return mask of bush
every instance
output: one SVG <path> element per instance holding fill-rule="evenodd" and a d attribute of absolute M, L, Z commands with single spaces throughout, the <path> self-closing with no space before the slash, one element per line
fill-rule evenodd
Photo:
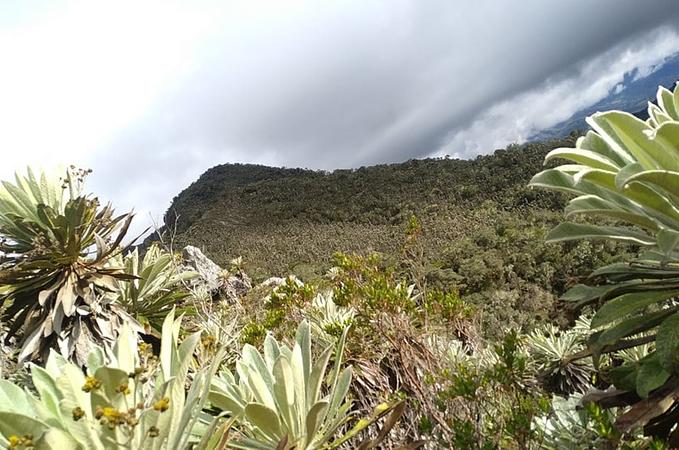
<path fill-rule="evenodd" d="M 545 160 L 566 159 L 573 163 L 542 171 L 533 178 L 530 185 L 576 194 L 565 209 L 567 216 L 607 217 L 613 225 L 596 225 L 578 222 L 563 222 L 549 233 L 548 242 L 558 242 L 581 239 L 610 240 L 634 243 L 642 248 L 641 254 L 625 262 L 605 266 L 593 272 L 588 284 L 577 284 L 563 296 L 578 307 L 590 305 L 597 310 L 591 322 L 593 333 L 588 344 L 588 351 L 579 353 L 575 357 L 593 356 L 596 364 L 601 355 L 655 342 L 655 349 L 638 361 L 622 363 L 605 371 L 604 377 L 618 389 L 585 397 L 584 402 L 595 400 L 603 406 L 634 404 L 616 419 L 611 439 L 616 442 L 625 434 L 643 426 L 646 433 L 664 440 L 668 438 L 676 420 L 674 414 L 679 388 L 678 338 L 679 310 L 676 299 L 679 294 L 679 86 L 673 93 L 661 87 L 658 91 L 658 105 L 648 104 L 649 119 L 644 122 L 629 114 L 617 111 L 593 114 L 588 120 L 593 129 L 577 141 L 575 148 L 558 148 L 548 154 Z"/>
<path fill-rule="evenodd" d="M 137 340 L 137 335 L 126 324 L 121 330 L 111 356 L 107 356 L 103 348 L 94 346 L 87 360 L 86 374 L 77 366 L 52 350 L 44 368 L 32 364 L 31 373 L 37 396 L 5 380 L 0 380 L 0 432 L 4 446 L 11 448 L 106 449 L 141 448 L 164 449 L 213 448 L 222 436 L 212 435 L 222 419 L 202 413 L 207 401 L 210 383 L 221 361 L 220 354 L 215 355 L 211 366 L 189 375 L 192 356 L 200 341 L 200 333 L 192 334 L 179 345 L 178 341 L 181 318 L 175 320 L 171 311 L 164 321 L 160 356 L 156 357 L 151 354 L 149 345 Z M 186 392 L 185 387 L 189 382 L 191 387 Z"/>
<path fill-rule="evenodd" d="M 18 361 L 46 359 L 50 348 L 59 350 L 65 358 L 73 357 L 83 365 L 93 345 L 112 345 L 119 329 L 124 322 L 135 322 L 108 294 L 119 280 L 128 280 L 132 278 L 121 269 L 109 265 L 110 260 L 115 254 L 124 250 L 121 244 L 132 219 L 132 214 L 115 215 L 110 205 L 101 207 L 98 200 L 82 194 L 83 179 L 88 172 L 70 168 L 65 173 L 65 179 L 43 173 L 36 175 L 30 168 L 26 176 L 16 175 L 16 184 L 4 182 L 0 191 L 0 251 L 4 253 L 0 266 L 0 285 L 1 319 L 9 324 L 7 338 L 17 336 L 22 342 Z"/>

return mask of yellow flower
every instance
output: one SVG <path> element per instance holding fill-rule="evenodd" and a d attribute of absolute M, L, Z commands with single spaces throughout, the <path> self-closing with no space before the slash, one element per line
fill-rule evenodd
<path fill-rule="evenodd" d="M 152 347 L 151 345 L 144 342 L 140 342 L 138 345 L 138 347 L 139 353 L 144 354 L 149 353 L 152 351 Z"/>
<path fill-rule="evenodd" d="M 27 434 L 21 437 L 14 435 L 10 435 L 8 438 L 9 445 L 7 450 L 14 450 L 21 446 L 25 447 L 26 449 L 33 448 L 33 434 Z"/>
<path fill-rule="evenodd" d="M 12 450 L 17 448 L 17 446 L 21 444 L 21 439 L 19 436 L 15 435 L 10 435 L 8 438 L 9 444 L 8 449 Z"/>
<path fill-rule="evenodd" d="M 82 388 L 82 390 L 86 392 L 90 392 L 97 389 L 101 387 L 102 384 L 101 381 L 92 376 L 87 376 L 86 379 L 85 383 Z"/>
<path fill-rule="evenodd" d="M 170 400 L 167 396 L 163 398 L 154 403 L 153 408 L 155 410 L 162 412 L 166 411 L 169 408 Z"/>
<path fill-rule="evenodd" d="M 111 407 L 104 407 L 103 410 L 103 416 L 108 419 L 116 419 L 120 416 L 120 412 L 116 409 Z"/>

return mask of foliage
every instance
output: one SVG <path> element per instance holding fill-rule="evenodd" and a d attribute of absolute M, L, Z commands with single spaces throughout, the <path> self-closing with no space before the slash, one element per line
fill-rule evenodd
<path fill-rule="evenodd" d="M 457 289 L 461 298 L 465 303 L 474 305 L 481 313 L 484 334 L 491 339 L 501 338 L 504 329 L 516 326 L 527 331 L 538 325 L 554 321 L 563 325 L 570 320 L 567 310 L 558 307 L 557 297 L 565 291 L 569 285 L 586 276 L 597 266 L 615 261 L 625 255 L 622 246 L 610 243 L 588 242 L 545 244 L 544 240 L 550 227 L 556 224 L 555 217 L 551 214 L 526 218 L 518 217 L 515 213 L 496 211 L 494 220 L 479 224 L 473 234 L 451 242 L 445 246 L 446 250 L 440 260 L 438 270 L 432 271 L 427 275 L 428 286 L 446 290 Z"/>
<path fill-rule="evenodd" d="M 244 344 L 257 345 L 262 344 L 268 332 L 271 331 L 278 335 L 283 335 L 290 331 L 291 326 L 296 327 L 302 316 L 299 312 L 309 305 L 316 291 L 313 285 L 303 283 L 294 276 L 288 276 L 277 285 L 270 289 L 268 295 L 263 298 L 252 299 L 253 307 L 250 312 L 250 319 L 244 324 L 241 334 L 241 340 Z"/>
<path fill-rule="evenodd" d="M 644 122 L 631 115 L 617 111 L 593 114 L 588 120 L 593 129 L 577 141 L 575 148 L 557 148 L 546 156 L 547 161 L 557 158 L 568 160 L 572 163 L 543 171 L 533 178 L 530 184 L 577 195 L 566 207 L 567 216 L 603 216 L 615 222 L 611 225 L 594 225 L 576 222 L 564 222 L 549 233 L 548 241 L 553 242 L 578 239 L 601 239 L 631 242 L 641 247 L 643 252 L 631 261 L 606 266 L 594 271 L 589 285 L 576 285 L 563 296 L 579 307 L 592 304 L 597 310 L 591 324 L 594 331 L 589 342 L 589 351 L 576 356 L 594 355 L 595 362 L 603 354 L 655 341 L 655 347 L 641 360 L 611 368 L 605 375 L 620 390 L 585 398 L 608 405 L 624 403 L 622 392 L 635 404 L 616 419 L 615 429 L 623 434 L 642 426 L 648 434 L 666 439 L 677 420 L 673 414 L 679 394 L 679 366 L 677 362 L 679 314 L 675 300 L 679 292 L 679 157 L 679 87 L 673 93 L 661 87 L 658 91 L 658 104 L 648 104 L 649 119 Z M 671 434 L 672 446 L 679 442 L 679 436 Z"/>
<path fill-rule="evenodd" d="M 3 306 L 1 318 L 9 323 L 8 337 L 19 336 L 22 342 L 19 360 L 46 358 L 49 348 L 56 348 L 67 358 L 74 356 L 82 365 L 93 344 L 111 344 L 122 323 L 132 319 L 106 295 L 115 285 L 117 281 L 131 278 L 120 269 L 108 265 L 110 258 L 122 250 L 121 244 L 132 219 L 132 213 L 115 216 L 111 205 L 101 207 L 98 200 L 82 194 L 82 183 L 87 172 L 70 167 L 62 179 L 42 173 L 36 174 L 29 168 L 26 176 L 16 175 L 15 184 L 3 182 L 0 192 L 0 250 L 3 254 L 0 270 L 0 298 Z"/>
<path fill-rule="evenodd" d="M 248 262 L 255 279 L 296 274 L 306 281 L 318 281 L 337 261 L 329 256 L 338 252 L 366 257 L 378 253 L 400 272 L 420 270 L 413 279 L 408 272 L 408 284 L 417 283 L 419 292 L 434 288 L 451 293 L 456 290 L 463 302 L 480 310 L 484 336 L 499 339 L 505 326 L 520 326 L 527 330 L 553 319 L 566 323 L 570 318 L 557 308 L 557 297 L 575 281 L 620 252 L 620 246 L 587 242 L 554 246 L 543 243 L 548 230 L 557 223 L 565 196 L 526 188 L 529 175 L 539 170 L 545 154 L 556 146 L 569 146 L 575 142 L 575 135 L 562 140 L 514 146 L 474 160 L 434 159 L 414 160 L 403 163 L 328 172 L 233 164 L 216 166 L 176 197 L 165 218 L 167 231 L 177 226 L 176 243 L 198 245 L 218 263 L 225 264 L 234 256 L 241 256 Z M 402 253 L 411 240 L 415 236 L 422 259 L 416 267 L 405 266 Z M 247 343 L 261 343 L 266 331 L 261 319 L 247 325 Z M 269 312 L 266 323 L 279 323 L 284 312 Z M 403 239 L 404 228 L 412 234 Z"/>
<path fill-rule="evenodd" d="M 123 267 L 126 274 L 134 276 L 133 280 L 118 280 L 115 285 L 118 302 L 141 323 L 145 325 L 147 333 L 153 330 L 159 331 L 166 316 L 173 308 L 182 313 L 192 312 L 190 307 L 176 307 L 190 294 L 188 290 L 184 288 L 183 283 L 196 277 L 197 273 L 186 271 L 180 272 L 172 255 L 163 251 L 158 245 L 152 245 L 141 258 L 137 247 L 124 256 L 118 255 L 110 260 L 109 264 L 113 267 Z"/>
<path fill-rule="evenodd" d="M 438 159 L 413 160 L 402 163 L 328 172 L 237 164 L 226 164 L 214 167 L 176 197 L 165 215 L 165 233 L 176 229 L 176 244 L 181 245 L 192 244 L 200 247 L 219 264 L 226 265 L 231 258 L 242 256 L 262 277 L 287 275 L 301 265 L 311 266 L 319 276 L 331 265 L 330 256 L 335 252 L 364 252 L 369 249 L 388 254 L 398 253 L 402 230 L 412 214 L 416 214 L 424 229 L 423 242 L 428 254 L 435 260 L 448 243 L 462 236 L 472 235 L 479 224 L 492 223 L 494 217 L 481 217 L 477 210 L 486 201 L 496 204 L 499 209 L 529 215 L 563 207 L 562 195 L 529 190 L 525 185 L 531 174 L 539 170 L 544 155 L 555 146 L 571 145 L 573 137 L 564 140 L 515 146 L 472 160 Z"/>
<path fill-rule="evenodd" d="M 152 246 L 126 253 L 121 243 L 130 220 L 80 194 L 84 173 L 69 172 L 62 191 L 45 175 L 20 177 L 0 193 L 0 232 L 6 236 L 0 270 L 1 318 L 11 319 L 10 336 L 32 337 L 40 349 L 22 354 L 23 359 L 46 354 L 43 348 L 74 345 L 62 356 L 52 351 L 44 368 L 31 364 L 32 380 L 0 381 L 0 429 L 6 446 L 92 448 L 352 448 L 396 448 L 403 440 L 435 448 L 503 449 L 564 448 L 663 448 L 673 444 L 679 395 L 675 336 L 679 271 L 679 176 L 679 94 L 661 90 L 647 124 L 617 112 L 597 114 L 590 120 L 595 130 L 581 138 L 511 147 L 472 161 L 434 159 L 331 172 L 235 165 L 215 166 L 175 199 L 166 217 L 166 231 L 177 226 L 173 246 L 196 244 L 235 274 L 283 275 L 226 302 L 194 297 L 195 313 L 185 331 L 201 328 L 178 345 L 181 329 L 172 309 L 186 304 L 186 294 L 173 257 Z M 144 344 L 135 352 L 136 334 L 110 316 L 123 307 L 147 326 L 147 332 L 163 331 L 159 359 Z M 36 316 L 50 327 L 56 318 L 67 332 L 60 342 L 54 333 L 25 334 L 24 323 Z M 59 289 L 42 294 L 63 273 L 77 273 L 71 300 Z M 122 331 L 113 350 L 91 333 L 92 326 Z M 573 311 L 557 301 L 559 295 L 594 314 L 591 322 L 574 319 Z M 13 371 L 15 341 L 10 337 L 1 349 L 5 370 Z M 555 190 L 548 194 L 525 186 L 529 174 L 537 172 L 544 156 L 550 167 L 533 178 L 533 185 Z M 578 195 L 565 207 L 569 222 L 557 226 L 566 197 L 563 193 Z M 76 305 L 73 318 L 64 314 L 64 298 Z M 102 346 L 73 343 L 74 337 L 99 341 Z M 607 390 L 580 396 L 592 383 Z M 603 218 L 599 225 L 586 224 L 580 216 Z M 240 355 L 225 348 L 238 342 L 245 345 Z M 64 357 L 72 351 L 87 373 Z M 79 323 L 87 336 L 77 336 L 74 323 Z M 574 164 L 557 165 L 564 157 Z M 55 278 L 40 285 L 48 273 Z"/>
<path fill-rule="evenodd" d="M 590 361 L 577 360 L 563 363 L 569 356 L 585 349 L 585 336 L 581 335 L 576 328 L 564 331 L 552 325 L 546 325 L 529 333 L 526 342 L 527 347 L 532 359 L 537 362 L 540 378 L 548 391 L 561 395 L 569 395 L 576 392 L 583 393 L 591 387 L 594 369 Z"/>
<path fill-rule="evenodd" d="M 339 306 L 334 302 L 332 292 L 325 292 L 316 295 L 309 310 L 310 324 L 313 332 L 319 339 L 327 344 L 333 343 L 342 336 L 344 330 L 352 326 L 357 311 L 351 307 L 345 307 Z"/>
<path fill-rule="evenodd" d="M 453 448 L 468 449 L 535 448 L 543 436 L 532 426 L 533 420 L 549 412 L 550 403 L 535 382 L 529 358 L 522 350 L 520 336 L 515 332 L 508 332 L 502 341 L 493 347 L 492 352 L 461 359 L 456 365 L 443 372 L 441 376 L 444 386 L 439 395 L 439 407 L 445 408 L 446 416 L 452 430 L 451 437 L 440 444 Z"/>
<path fill-rule="evenodd" d="M 24 448 L 93 449 L 165 449 L 208 448 L 214 431 L 220 419 L 211 417 L 201 412 L 208 398 L 210 380 L 219 366 L 220 356 L 216 354 L 212 366 L 196 371 L 189 380 L 189 370 L 193 353 L 200 341 L 200 333 L 194 333 L 178 345 L 181 318 L 175 319 L 172 310 L 164 320 L 160 356 L 156 357 L 151 354 L 149 345 L 137 340 L 137 335 L 127 325 L 123 326 L 112 353 L 108 356 L 103 348 L 95 346 L 89 356 L 86 375 L 78 366 L 52 351 L 44 368 L 32 364 L 31 372 L 36 395 L 5 380 L 0 380 L 0 429 L 5 445 L 16 449 L 20 443 Z M 190 380 L 190 386 L 186 392 L 184 387 Z"/>
<path fill-rule="evenodd" d="M 349 351 L 357 367 L 357 397 L 367 399 L 379 392 L 385 395 L 396 392 L 408 398 L 412 407 L 405 416 L 402 431 L 414 439 L 439 438 L 443 442 L 450 442 L 451 428 L 445 412 L 441 410 L 437 400 L 442 385 L 430 377 L 443 369 L 443 362 L 430 345 L 435 329 L 437 338 L 446 339 L 453 336 L 471 347 L 477 346 L 475 310 L 461 300 L 455 291 L 445 292 L 437 289 L 422 291 L 413 276 L 402 272 L 375 254 L 365 257 L 358 255 L 336 254 L 334 258 L 336 265 L 331 272 L 331 284 L 334 289 L 336 302 L 356 310 L 353 332 L 350 336 Z"/>
<path fill-rule="evenodd" d="M 369 316 L 377 312 L 414 312 L 418 305 L 417 299 L 418 295 L 414 293 L 415 284 L 408 284 L 407 279 L 398 273 L 394 268 L 384 264 L 379 255 L 373 254 L 366 257 L 336 253 L 333 259 L 338 274 L 333 281 L 333 296 L 336 303 L 340 305 L 354 305 Z"/>
<path fill-rule="evenodd" d="M 566 398 L 556 396 L 552 397 L 552 413 L 534 421 L 535 425 L 543 437 L 542 448 L 549 450 L 556 450 L 590 448 L 595 448 L 605 445 L 605 441 L 601 441 L 599 436 L 608 432 L 607 425 L 614 420 L 614 411 L 601 411 L 597 413 L 596 417 L 592 417 L 587 410 L 581 407 L 582 395 L 576 394 Z"/>
<path fill-rule="evenodd" d="M 235 375 L 227 370 L 220 372 L 213 382 L 210 398 L 212 404 L 233 416 L 240 436 L 231 444 L 234 448 L 253 449 L 305 449 L 336 448 L 368 426 L 389 408 L 385 406 L 374 419 L 360 422 L 341 437 L 335 436 L 352 418 L 351 403 L 347 398 L 352 376 L 351 366 L 341 370 L 346 331 L 341 336 L 334 351 L 334 365 L 324 386 L 328 364 L 333 354 L 333 346 L 327 347 L 316 361 L 312 361 L 310 325 L 303 321 L 297 330 L 294 348 L 281 345 L 269 334 L 265 340 L 263 355 L 250 345 L 244 346 L 241 359 L 237 361 Z"/>
<path fill-rule="evenodd" d="M 275 302 L 270 301 L 273 297 L 260 299 L 264 292 L 246 298 L 246 327 L 241 335 L 250 338 L 256 333 L 265 334 L 272 322 L 263 323 L 277 311 L 275 325 L 267 331 L 283 338 L 292 334 L 291 325 L 297 326 L 300 320 L 308 320 L 317 339 L 324 346 L 334 344 L 341 335 L 345 325 L 351 324 L 345 351 L 354 368 L 354 382 L 351 388 L 358 410 L 365 414 L 371 413 L 376 398 L 387 402 L 395 397 L 408 399 L 408 407 L 394 434 L 416 441 L 424 438 L 419 425 L 422 421 L 428 422 L 427 433 L 437 431 L 446 424 L 435 403 L 437 387 L 426 383 L 427 375 L 441 369 L 427 342 L 429 323 L 469 341 L 476 339 L 473 309 L 460 300 L 455 292 L 446 293 L 436 289 L 423 296 L 405 274 L 375 254 L 368 256 L 348 254 L 337 254 L 333 257 L 337 265 L 331 268 L 324 278 L 313 283 L 301 283 L 288 279 L 278 289 Z"/>

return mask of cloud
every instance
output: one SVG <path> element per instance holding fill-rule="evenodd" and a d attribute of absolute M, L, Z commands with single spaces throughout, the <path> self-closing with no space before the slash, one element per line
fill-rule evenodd
<path fill-rule="evenodd" d="M 679 52 L 679 34 L 670 27 L 662 27 L 645 34 L 641 38 L 624 42 L 598 56 L 577 65 L 575 73 L 563 78 L 547 80 L 535 88 L 490 105 L 488 109 L 476 117 L 470 126 L 451 132 L 443 146 L 433 156 L 449 155 L 460 158 L 468 158 L 480 154 L 490 153 L 511 143 L 521 143 L 539 131 L 549 128 L 571 117 L 574 113 L 598 102 L 611 93 L 620 93 L 624 88 L 623 80 L 626 74 L 634 74 L 633 80 L 643 78 L 659 68 L 668 56 Z"/>
<path fill-rule="evenodd" d="M 349 167 L 421 157 L 440 151 L 469 157 L 515 140 L 599 97 L 620 82 L 620 72 L 636 65 L 649 72 L 674 45 L 679 14 L 673 0 L 612 0 L 563 2 L 480 0 L 473 2 L 394 0 L 387 2 L 290 0 L 285 2 L 256 0 L 225 2 L 220 1 L 72 2 L 67 0 L 36 11 L 24 6 L 0 12 L 0 99 L 0 122 L 3 126 L 0 140 L 5 169 L 28 163 L 76 162 L 94 169 L 91 188 L 123 209 L 135 206 L 144 218 L 150 211 L 158 219 L 175 195 L 208 168 L 228 161 L 317 168 Z M 557 100 L 548 110 L 539 104 L 545 96 Z"/>

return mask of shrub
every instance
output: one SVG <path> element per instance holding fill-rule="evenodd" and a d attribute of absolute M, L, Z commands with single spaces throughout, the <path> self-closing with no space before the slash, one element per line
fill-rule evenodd
<path fill-rule="evenodd" d="M 45 359 L 50 348 L 58 349 L 65 358 L 74 357 L 80 364 L 84 364 L 90 349 L 96 344 L 112 345 L 123 322 L 135 322 L 108 294 L 114 288 L 117 281 L 131 279 L 122 269 L 108 266 L 110 258 L 123 250 L 121 244 L 132 219 L 132 214 L 115 215 L 110 205 L 102 207 L 97 199 L 82 194 L 83 179 L 88 172 L 69 168 L 62 179 L 42 173 L 37 175 L 29 168 L 26 176 L 16 175 L 16 183 L 3 182 L 0 192 L 0 251 L 4 252 L 0 266 L 0 297 L 2 318 L 9 323 L 8 337 L 18 336 L 21 340 L 20 361 L 31 359 Z"/>
<path fill-rule="evenodd" d="M 549 412 L 550 402 L 537 385 L 530 360 L 521 345 L 521 336 L 513 331 L 506 334 L 503 339 L 490 350 L 471 355 L 460 354 L 456 352 L 449 353 L 454 365 L 443 372 L 438 381 L 444 385 L 439 394 L 439 408 L 444 409 L 450 430 L 449 436 L 442 436 L 441 445 L 454 448 L 467 449 L 536 448 L 541 440 L 541 433 L 531 423 Z"/>
<path fill-rule="evenodd" d="M 589 340 L 588 351 L 579 353 L 576 357 L 594 356 L 595 363 L 604 354 L 655 342 L 655 348 L 640 360 L 607 370 L 604 375 L 618 390 L 586 397 L 585 401 L 596 400 L 603 406 L 618 405 L 630 402 L 634 405 L 617 418 L 614 429 L 623 434 L 644 425 L 647 434 L 666 439 L 676 421 L 674 413 L 679 395 L 679 336 L 679 306 L 674 302 L 679 293 L 679 86 L 673 93 L 661 87 L 657 96 L 658 104 L 648 104 L 649 119 L 644 122 L 629 114 L 617 111 L 593 114 L 588 120 L 593 129 L 577 141 L 575 148 L 558 148 L 548 154 L 545 160 L 566 159 L 572 163 L 543 171 L 533 178 L 531 185 L 578 195 L 569 202 L 565 210 L 567 216 L 603 216 L 613 221 L 613 225 L 595 225 L 578 222 L 564 222 L 551 231 L 548 237 L 549 242 L 583 239 L 613 240 L 634 243 L 642 248 L 641 254 L 627 262 L 605 266 L 593 272 L 590 285 L 576 285 L 563 296 L 578 307 L 591 305 L 597 310 L 590 324 L 594 332 Z"/>
<path fill-rule="evenodd" d="M 216 355 L 211 366 L 189 375 L 192 356 L 200 341 L 200 333 L 194 333 L 178 345 L 178 340 L 181 318 L 175 320 L 174 313 L 170 312 L 164 321 L 160 354 L 157 358 L 150 353 L 150 345 L 137 341 L 137 335 L 126 324 L 122 327 L 111 356 L 107 356 L 103 347 L 93 347 L 88 359 L 86 374 L 76 365 L 53 351 L 49 355 L 45 368 L 31 364 L 31 373 L 37 396 L 5 380 L 0 380 L 0 431 L 5 445 L 22 444 L 24 448 L 93 449 L 170 449 L 211 448 L 221 436 L 213 434 L 221 419 L 201 413 L 207 401 L 210 380 L 219 366 L 220 356 Z M 184 390 L 190 380 L 190 388 Z"/>

